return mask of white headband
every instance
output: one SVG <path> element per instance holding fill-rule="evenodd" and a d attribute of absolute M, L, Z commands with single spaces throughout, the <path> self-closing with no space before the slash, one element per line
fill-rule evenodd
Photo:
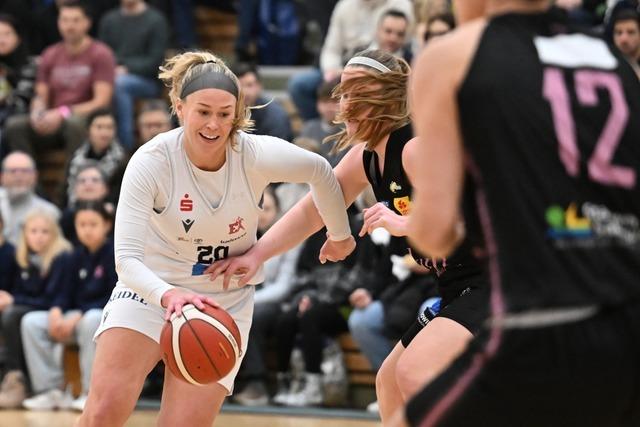
<path fill-rule="evenodd" d="M 350 59 L 346 65 L 346 66 L 355 65 L 364 65 L 377 70 L 383 73 L 392 71 L 388 67 L 376 60 L 368 57 L 361 56 L 357 56 Z"/>

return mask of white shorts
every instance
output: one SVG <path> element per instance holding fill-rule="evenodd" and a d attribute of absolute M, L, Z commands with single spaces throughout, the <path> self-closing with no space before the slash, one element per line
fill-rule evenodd
<path fill-rule="evenodd" d="M 95 334 L 94 339 L 98 339 L 99 335 L 106 330 L 112 328 L 127 328 L 141 333 L 159 343 L 162 329 L 165 323 L 164 316 L 166 310 L 145 300 L 136 292 L 118 282 L 108 302 L 104 308 L 101 322 Z M 212 298 L 233 317 L 240 331 L 242 353 L 232 372 L 217 382 L 227 389 L 230 395 L 233 390 L 233 384 L 246 350 L 253 314 L 255 286 L 246 286 L 242 288 L 226 292 L 214 293 L 200 293 Z"/>

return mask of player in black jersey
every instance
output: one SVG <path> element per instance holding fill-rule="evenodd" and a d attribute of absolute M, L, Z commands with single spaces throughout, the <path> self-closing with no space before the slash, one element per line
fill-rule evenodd
<path fill-rule="evenodd" d="M 353 145 L 335 170 L 348 206 L 370 183 L 374 190 L 378 203 L 365 211 L 361 236 L 379 227 L 385 227 L 395 238 L 392 244 L 405 254 L 409 252 L 405 237 L 407 220 L 410 209 L 412 187 L 404 168 L 413 154 L 416 144 L 410 124 L 407 97 L 409 67 L 405 62 L 379 50 L 368 50 L 356 54 L 347 64 L 336 94 L 341 100 L 339 120 L 345 123 L 346 129 L 336 136 L 338 149 Z M 412 251 L 422 266 L 434 270 L 439 276 L 439 289 L 442 296 L 442 311 L 423 329 L 426 322 L 417 322 L 394 349 L 382 366 L 376 381 L 381 414 L 383 421 L 403 406 L 407 398 L 419 390 L 422 385 L 446 367 L 465 347 L 488 314 L 488 284 L 479 261 L 471 253 L 471 239 L 450 259 L 434 260 L 419 256 L 416 251 Z M 247 271 L 246 277 L 250 277 L 261 260 L 287 248 L 289 243 L 318 230 L 322 225 L 311 198 L 307 197 L 288 212 L 257 244 L 256 250 L 252 250 L 242 257 L 217 263 L 211 268 L 214 276 L 226 270 L 227 277 L 240 269 Z"/>
<path fill-rule="evenodd" d="M 622 56 L 601 39 L 573 29 L 562 12 L 549 8 L 545 0 L 467 0 L 457 2 L 457 12 L 473 16 L 472 7 L 486 7 L 487 15 L 466 23 L 453 33 L 428 45 L 417 63 L 412 91 L 420 166 L 412 169 L 415 187 L 415 202 L 409 225 L 409 237 L 420 250 L 445 257 L 460 239 L 456 226 L 465 160 L 481 190 L 478 205 L 488 249 L 491 286 L 491 319 L 459 358 L 408 403 L 405 415 L 412 426 L 640 426 L 640 162 L 640 82 Z"/>

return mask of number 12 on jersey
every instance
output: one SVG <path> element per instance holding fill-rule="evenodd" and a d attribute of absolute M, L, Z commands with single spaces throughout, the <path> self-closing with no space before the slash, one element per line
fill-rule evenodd
<path fill-rule="evenodd" d="M 629 117 L 629 111 L 620 79 L 615 73 L 605 71 L 585 70 L 576 70 L 574 74 L 575 92 L 578 102 L 584 107 L 592 107 L 598 104 L 598 89 L 605 89 L 610 98 L 611 110 L 591 156 L 587 164 L 588 174 L 591 179 L 603 185 L 617 186 L 629 189 L 635 187 L 636 181 L 636 172 L 632 168 L 612 164 L 612 159 L 624 133 Z M 580 153 L 577 142 L 575 119 L 571 109 L 571 101 L 567 86 L 561 69 L 553 67 L 547 67 L 544 72 L 543 92 L 545 97 L 551 105 L 555 130 L 559 145 L 559 156 L 568 174 L 573 177 L 577 177 L 579 173 Z"/>

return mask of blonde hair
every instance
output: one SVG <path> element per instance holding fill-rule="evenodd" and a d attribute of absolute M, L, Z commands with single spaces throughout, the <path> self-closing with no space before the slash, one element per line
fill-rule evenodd
<path fill-rule="evenodd" d="M 353 118 L 358 118 L 364 110 L 370 109 L 366 118 L 362 120 L 357 132 L 351 136 L 347 135 L 346 129 L 326 138 L 325 141 L 336 140 L 335 151 L 342 150 L 353 144 L 365 141 L 367 150 L 372 150 L 384 135 L 388 134 L 410 122 L 407 91 L 410 68 L 406 61 L 380 50 L 367 50 L 355 54 L 354 57 L 364 57 L 374 59 L 392 71 L 382 72 L 370 67 L 359 65 L 349 65 L 348 67 L 358 67 L 364 74 L 342 82 L 334 89 L 333 97 L 338 98 L 348 92 L 349 97 L 345 111 L 341 111 L 336 118 L 335 123 L 344 123 Z"/>
<path fill-rule="evenodd" d="M 235 145 L 237 131 L 250 131 L 253 127 L 253 122 L 250 118 L 250 110 L 245 104 L 243 91 L 238 79 L 231 71 L 223 61 L 210 52 L 204 51 L 191 51 L 178 54 L 168 59 L 160 69 L 159 77 L 170 90 L 169 95 L 171 102 L 171 109 L 175 114 L 177 106 L 183 87 L 198 76 L 208 72 L 221 73 L 230 78 L 234 83 L 237 89 L 238 95 L 234 114 L 234 118 L 230 135 L 232 147 Z"/>
<path fill-rule="evenodd" d="M 16 261 L 21 268 L 28 268 L 29 264 L 29 250 L 26 239 L 25 231 L 28 224 L 32 221 L 39 218 L 45 220 L 51 233 L 51 240 L 44 250 L 40 255 L 42 260 L 42 268 L 41 275 L 46 275 L 54 259 L 62 253 L 70 251 L 72 248 L 71 244 L 63 237 L 59 226 L 56 220 L 51 214 L 38 210 L 32 210 L 27 214 L 18 239 L 16 250 Z"/>

